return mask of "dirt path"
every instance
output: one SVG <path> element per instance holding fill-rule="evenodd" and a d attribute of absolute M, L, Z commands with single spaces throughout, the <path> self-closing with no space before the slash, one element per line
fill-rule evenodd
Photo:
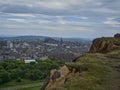
<path fill-rule="evenodd" d="M 20 85 L 10 87 L 4 88 L 0 88 L 0 90 L 15 90 L 25 88 L 31 87 L 40 86 L 43 84 L 41 83 L 34 83 L 32 84 Z"/>

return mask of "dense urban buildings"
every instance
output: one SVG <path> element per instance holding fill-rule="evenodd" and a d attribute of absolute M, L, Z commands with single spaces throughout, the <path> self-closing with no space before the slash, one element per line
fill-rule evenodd
<path fill-rule="evenodd" d="M 44 38 L 44 40 L 38 40 L 34 39 L 32 40 L 16 39 L 1 39 L 0 42 L 0 60 L 7 60 L 5 59 L 9 60 L 13 59 L 18 60 L 45 60 L 49 58 L 54 60 L 58 60 L 71 61 L 76 57 L 81 55 L 89 50 L 91 42 L 89 41 L 82 40 L 80 41 L 68 41 L 70 40 L 66 41 L 62 39 L 62 38 L 58 40 L 56 40 L 52 38 Z"/>

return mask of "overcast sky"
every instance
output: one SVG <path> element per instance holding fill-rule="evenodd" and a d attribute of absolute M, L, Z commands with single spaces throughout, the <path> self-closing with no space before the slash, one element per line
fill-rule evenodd
<path fill-rule="evenodd" d="M 30 35 L 45 36 L 64 37 L 72 37 L 89 38 L 93 38 L 105 36 L 112 36 L 116 33 L 120 33 L 120 0 L 0 0 L 0 36 L 7 36 L 7 35 L 11 36 Z"/>

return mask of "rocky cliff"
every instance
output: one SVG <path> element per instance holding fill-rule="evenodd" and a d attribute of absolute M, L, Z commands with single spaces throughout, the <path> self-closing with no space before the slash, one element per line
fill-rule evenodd
<path fill-rule="evenodd" d="M 54 88 L 56 88 L 56 86 L 60 86 L 64 84 L 66 82 L 74 77 L 78 76 L 79 74 L 80 73 L 75 71 L 76 69 L 75 68 L 64 65 L 63 67 L 62 67 L 58 70 L 52 70 L 50 71 L 50 75 L 46 78 L 45 82 L 41 90 L 50 90 Z"/>
<path fill-rule="evenodd" d="M 120 76 L 120 38 L 120 34 L 116 34 L 114 37 L 108 38 L 99 38 L 94 40 L 89 52 L 85 54 L 73 62 L 65 64 L 65 65 L 58 70 L 51 70 L 50 73 L 46 79 L 43 86 L 41 90 L 120 90 L 120 84 L 118 83 L 116 83 L 120 81 L 119 75 Z M 98 54 L 100 53 L 107 53 L 105 54 Z M 113 73 L 114 71 L 115 75 L 111 73 Z M 111 68 L 113 69 L 110 69 Z M 114 79 L 115 78 L 117 79 Z M 107 83 L 108 82 L 110 83 Z"/>
<path fill-rule="evenodd" d="M 95 39 L 94 41 L 93 39 L 93 43 L 91 47 L 89 52 L 92 53 L 104 53 L 118 49 L 120 49 L 120 34 L 116 34 L 116 35 L 113 36 L 115 37 L 103 38 L 105 37 Z"/>

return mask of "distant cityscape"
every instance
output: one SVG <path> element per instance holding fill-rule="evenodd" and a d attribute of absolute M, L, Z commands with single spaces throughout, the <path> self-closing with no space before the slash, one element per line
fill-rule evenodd
<path fill-rule="evenodd" d="M 10 38 L 5 39 L 7 38 L 1 38 L 0 41 L 0 60 L 44 60 L 51 59 L 56 60 L 71 61 L 75 58 L 81 55 L 89 50 L 91 43 L 91 41 L 87 40 L 74 40 L 76 41 L 65 40 L 61 38 L 57 39 L 45 37 L 44 39 L 40 40 L 41 39 L 35 40 L 37 39 L 31 39 L 27 38 L 27 41 L 23 36 L 22 40 L 21 38 L 8 39 Z"/>

